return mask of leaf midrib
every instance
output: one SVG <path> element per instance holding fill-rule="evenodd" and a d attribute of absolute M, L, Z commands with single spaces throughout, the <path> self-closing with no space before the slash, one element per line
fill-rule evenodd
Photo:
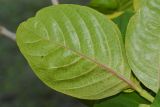
<path fill-rule="evenodd" d="M 131 87 L 132 89 L 137 90 L 138 87 L 130 80 L 126 78 L 122 75 L 118 73 L 114 70 L 106 65 L 99 62 L 97 61 L 99 60 L 93 59 L 85 55 L 84 54 L 72 49 L 68 47 L 64 44 L 60 44 L 60 43 L 54 41 L 54 43 L 61 47 L 71 51 L 77 55 L 77 56 L 81 56 L 81 57 L 90 61 L 93 63 L 94 63 L 108 72 L 109 72 L 117 77 L 121 80 L 123 81 Z M 35 34 L 35 35 L 39 35 L 36 33 L 31 31 L 27 28 L 25 26 L 21 26 L 28 31 L 29 31 Z"/>

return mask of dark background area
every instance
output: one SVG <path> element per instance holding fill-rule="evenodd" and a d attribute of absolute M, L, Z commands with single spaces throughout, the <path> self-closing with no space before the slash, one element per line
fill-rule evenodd
<path fill-rule="evenodd" d="M 24 58 L 19 51 L 15 42 L 1 35 L 0 36 L 0 107 L 87 107 L 81 103 L 77 99 L 64 95 L 53 90 L 49 88 L 40 81 L 34 74 Z M 23 21 L 30 17 L 34 16 L 37 11 L 42 8 L 47 6 L 52 5 L 50 0 L 0 0 L 0 25 L 2 25 L 6 27 L 12 31 L 15 32 L 19 24 Z M 84 5 L 90 0 L 60 0 L 60 3 L 69 3 L 80 4 Z"/>

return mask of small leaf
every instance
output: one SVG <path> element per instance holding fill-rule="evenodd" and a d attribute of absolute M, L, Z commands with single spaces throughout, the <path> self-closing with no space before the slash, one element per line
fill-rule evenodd
<path fill-rule="evenodd" d="M 114 23 L 108 19 L 102 14 L 90 8 L 84 6 L 72 5 L 58 5 L 56 6 L 51 6 L 43 9 L 38 12 L 36 16 L 22 23 L 19 27 L 16 34 L 17 36 L 17 43 L 20 49 L 23 54 L 38 77 L 46 84 L 50 87 L 58 91 L 71 96 L 83 99 L 99 99 L 111 96 L 116 94 L 120 92 L 125 88 L 133 86 L 130 82 L 130 78 L 131 74 L 130 69 L 126 61 L 122 38 L 120 32 Z"/>
<path fill-rule="evenodd" d="M 147 0 L 144 6 L 138 10 L 136 14 L 132 17 L 128 26 L 128 28 L 126 38 L 126 50 L 129 63 L 134 73 L 139 80 L 147 87 L 153 91 L 156 92 L 158 91 L 160 84 L 160 7 L 160 1 L 158 0 Z"/>
<path fill-rule="evenodd" d="M 105 99 L 100 102 L 94 105 L 96 106 L 93 107 L 140 107 L 138 106 L 142 103 L 149 103 L 148 101 L 144 99 L 135 92 L 131 92 L 133 93 L 121 93 L 118 95 Z"/>

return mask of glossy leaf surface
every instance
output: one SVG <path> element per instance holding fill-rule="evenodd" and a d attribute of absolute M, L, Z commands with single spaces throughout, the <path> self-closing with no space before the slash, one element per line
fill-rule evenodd
<path fill-rule="evenodd" d="M 156 92 L 158 91 L 160 83 L 160 1 L 158 0 L 148 0 L 144 6 L 138 10 L 135 16 L 133 16 L 129 24 L 127 32 L 126 43 L 126 47 L 127 55 L 129 62 L 130 65 L 134 73 L 141 82 L 147 87 L 153 91 Z"/>
<path fill-rule="evenodd" d="M 124 77 L 130 80 L 130 70 L 127 63 L 125 56 L 123 43 L 122 38 L 120 32 L 114 23 L 106 18 L 107 17 L 98 12 L 94 10 L 87 7 L 75 5 L 58 5 L 56 6 L 51 6 L 43 9 L 38 12 L 35 17 L 31 18 L 20 25 L 17 31 L 17 42 L 20 49 L 32 68 L 40 79 L 46 84 L 50 87 L 58 91 L 78 98 L 85 99 L 99 99 L 117 94 L 129 85 L 124 82 Z M 106 67 L 108 67 L 114 70 L 111 70 Z M 121 74 L 123 77 L 119 78 Z"/>

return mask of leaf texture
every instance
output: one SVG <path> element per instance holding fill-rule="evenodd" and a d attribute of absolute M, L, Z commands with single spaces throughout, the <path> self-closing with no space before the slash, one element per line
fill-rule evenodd
<path fill-rule="evenodd" d="M 83 99 L 99 99 L 117 94 L 129 85 L 122 79 L 130 79 L 131 74 L 125 56 L 124 48 L 123 43 L 120 32 L 114 23 L 107 19 L 105 16 L 94 10 L 84 6 L 72 5 L 58 5 L 44 8 L 37 13 L 35 17 L 31 18 L 20 25 L 17 31 L 17 43 L 20 49 L 23 54 L 38 77 L 46 84 L 50 87 L 58 91 L 71 96 Z M 113 69 L 115 72 L 106 71 L 105 66 Z M 124 78 L 120 78 L 116 75 L 123 75 Z"/>
<path fill-rule="evenodd" d="M 160 36 L 160 1 L 158 0 L 150 0 L 146 1 L 145 5 L 138 10 L 135 16 L 132 17 L 128 26 L 126 41 L 126 46 L 127 56 L 129 60 L 129 63 L 133 71 L 138 78 L 144 85 L 150 89 L 155 92 L 157 92 L 160 87 L 159 88 L 160 82 Z"/>

